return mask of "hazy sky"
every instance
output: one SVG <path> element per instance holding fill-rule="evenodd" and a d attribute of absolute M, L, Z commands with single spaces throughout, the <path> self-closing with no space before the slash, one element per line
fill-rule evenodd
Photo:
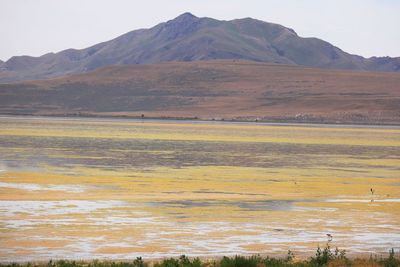
<path fill-rule="evenodd" d="M 159 23 L 173 18 L 184 12 L 190 12 L 197 16 L 204 16 L 227 20 L 245 17 L 251 17 L 266 21 L 278 23 L 292 28 L 302 37 L 317 37 L 330 42 L 348 52 L 365 56 L 400 56 L 400 0 L 146 0 L 142 1 L 128 0 L 0 0 L 0 60 L 6 60 L 15 55 L 28 55 L 37 56 L 50 52 L 56 52 L 69 48 L 83 48 L 100 42 L 109 40 L 129 31 L 140 28 L 147 28 Z"/>

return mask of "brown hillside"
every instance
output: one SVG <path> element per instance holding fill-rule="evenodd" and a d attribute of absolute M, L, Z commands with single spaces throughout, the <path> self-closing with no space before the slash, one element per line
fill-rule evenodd
<path fill-rule="evenodd" d="M 49 80 L 0 85 L 0 114 L 82 115 L 133 116 L 162 117 L 213 119 L 230 119 L 276 121 L 322 122 L 361 123 L 400 123 L 400 73 L 383 73 L 323 70 L 296 66 L 236 61 L 200 61 L 198 62 L 174 62 L 151 65 L 110 66 L 85 74 L 69 76 Z"/>

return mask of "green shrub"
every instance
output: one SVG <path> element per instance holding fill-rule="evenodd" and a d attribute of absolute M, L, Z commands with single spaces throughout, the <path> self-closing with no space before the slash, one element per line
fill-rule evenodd
<path fill-rule="evenodd" d="M 395 257 L 395 253 L 393 248 L 389 251 L 389 255 L 388 258 L 383 259 L 379 262 L 385 267 L 399 267 L 400 265 L 400 259 Z"/>
<path fill-rule="evenodd" d="M 236 255 L 234 258 L 223 257 L 221 261 L 220 262 L 220 267 L 257 267 L 262 261 L 261 257 L 257 256 L 245 257 Z"/>
<path fill-rule="evenodd" d="M 332 252 L 330 246 L 328 245 L 323 249 L 322 249 L 318 246 L 315 256 L 310 259 L 310 264 L 314 264 L 316 266 L 326 266 L 329 262 L 333 261 L 340 262 L 345 266 L 350 266 L 351 264 L 349 260 L 345 255 L 346 254 L 345 250 L 339 250 L 337 247 L 334 252 Z"/>
<path fill-rule="evenodd" d="M 177 267 L 181 266 L 179 264 L 179 260 L 172 258 L 168 258 L 170 259 L 164 259 L 161 263 L 157 263 L 153 266 L 156 267 Z"/>
<path fill-rule="evenodd" d="M 145 267 L 148 265 L 146 264 L 145 264 L 141 257 L 137 257 L 133 262 L 133 267 Z"/>

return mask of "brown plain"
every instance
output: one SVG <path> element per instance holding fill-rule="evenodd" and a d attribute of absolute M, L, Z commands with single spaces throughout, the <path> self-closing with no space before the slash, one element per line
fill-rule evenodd
<path fill-rule="evenodd" d="M 246 120 L 294 122 L 400 124 L 400 73 L 394 73 L 327 70 L 296 66 L 226 60 L 222 61 L 175 62 L 147 65 L 113 66 L 102 68 L 90 73 L 38 81 L 32 81 L 0 85 L 0 114 L 107 116 L 121 116 L 155 118 L 189 118 L 225 120 Z"/>

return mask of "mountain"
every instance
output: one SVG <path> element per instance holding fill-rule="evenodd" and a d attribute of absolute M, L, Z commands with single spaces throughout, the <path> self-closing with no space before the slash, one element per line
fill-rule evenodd
<path fill-rule="evenodd" d="M 275 121 L 284 122 L 357 123 L 400 124 L 400 73 L 388 72 L 368 72 L 329 70 L 290 65 L 284 65 L 233 60 L 182 62 L 170 62 L 158 64 L 107 66 L 89 73 L 73 75 L 46 80 L 21 82 L 8 84 L 0 84 L 0 114 L 48 115 L 65 116 L 110 116 L 149 117 L 189 118 L 210 119 Z"/>
<path fill-rule="evenodd" d="M 174 19 L 151 28 L 132 31 L 112 40 L 98 44 L 82 50 L 72 49 L 65 50 L 58 53 L 49 53 L 40 57 L 20 56 L 12 57 L 6 62 L 0 65 L 0 82 L 49 78 L 63 75 L 90 72 L 102 66 L 128 64 L 148 64 L 173 61 L 190 61 L 226 59 L 248 60 L 262 62 L 299 65 L 331 69 L 342 69 L 368 71 L 400 71 L 400 58 L 379 58 L 375 57 L 367 59 L 360 56 L 351 55 L 325 41 L 315 38 L 303 38 L 297 35 L 295 31 L 286 27 L 249 18 L 239 19 L 228 21 L 221 21 L 210 18 L 199 18 L 189 13 L 185 13 Z"/>

